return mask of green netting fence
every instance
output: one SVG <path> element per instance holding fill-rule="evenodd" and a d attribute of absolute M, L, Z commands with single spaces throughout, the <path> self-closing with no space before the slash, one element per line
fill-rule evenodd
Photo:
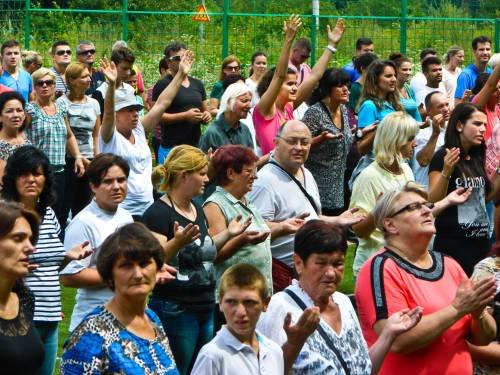
<path fill-rule="evenodd" d="M 421 48 L 433 47 L 443 54 L 450 45 L 457 44 L 465 48 L 467 61 L 472 60 L 470 42 L 477 35 L 487 35 L 492 39 L 495 51 L 500 50 L 500 8 L 497 0 L 266 0 L 61 0 L 57 1 L 3 0 L 0 4 L 0 40 L 15 38 L 27 48 L 42 53 L 46 63 L 50 64 L 49 47 L 54 40 L 65 39 L 74 47 L 80 40 L 92 40 L 96 46 L 99 56 L 109 55 L 112 43 L 119 39 L 127 41 L 136 55 L 148 83 L 155 83 L 158 63 L 165 45 L 174 40 L 182 41 L 195 51 L 197 60 L 194 75 L 203 78 L 209 86 L 216 81 L 221 60 L 229 54 L 237 54 L 246 68 L 253 51 L 260 50 L 267 52 L 271 63 L 276 61 L 282 41 L 282 22 L 292 13 L 301 14 L 303 25 L 299 35 L 310 38 L 313 46 L 312 63 L 326 45 L 326 23 L 334 24 L 338 17 L 344 17 L 348 28 L 333 64 L 343 64 L 352 58 L 356 38 L 363 36 L 373 38 L 377 54 L 385 58 L 391 52 L 400 51 L 416 61 Z M 197 23 L 192 20 L 196 8 L 203 1 L 210 17 L 210 23 Z"/>

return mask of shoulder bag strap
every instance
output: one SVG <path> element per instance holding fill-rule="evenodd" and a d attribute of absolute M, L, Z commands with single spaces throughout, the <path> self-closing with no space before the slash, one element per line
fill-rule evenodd
<path fill-rule="evenodd" d="M 338 359 L 341 364 L 346 375 L 350 375 L 350 371 L 340 352 L 335 346 L 333 342 L 323 328 L 318 324 L 317 330 L 327 345 L 334 353 Z M 284 292 L 288 294 L 302 310 L 306 310 L 306 305 L 294 292 L 289 289 L 285 289 Z"/>

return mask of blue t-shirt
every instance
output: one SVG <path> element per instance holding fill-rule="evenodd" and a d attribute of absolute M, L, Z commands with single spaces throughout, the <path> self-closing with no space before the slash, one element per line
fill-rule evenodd
<path fill-rule="evenodd" d="M 470 64 L 465 68 L 463 70 L 460 74 L 457 80 L 457 85 L 454 98 L 457 99 L 462 99 L 465 90 L 469 89 L 470 90 L 475 86 L 475 82 L 479 74 L 481 73 L 474 64 Z M 491 74 L 492 70 L 490 67 L 486 67 L 485 73 Z"/>
<path fill-rule="evenodd" d="M 361 104 L 358 113 L 358 127 L 363 128 L 372 124 L 376 121 L 380 121 L 379 122 L 389 114 L 396 111 L 390 102 L 383 101 L 379 109 L 372 100 L 368 99 Z"/>
<path fill-rule="evenodd" d="M 352 61 L 351 62 L 343 67 L 343 69 L 349 76 L 351 84 L 352 83 L 359 79 L 361 76 L 361 75 L 355 68 Z"/>
<path fill-rule="evenodd" d="M 18 76 L 17 80 L 7 71 L 5 69 L 0 77 L 0 83 L 20 93 L 27 103 L 29 100 L 29 95 L 33 89 L 32 79 L 30 75 L 24 70 L 20 70 Z"/>

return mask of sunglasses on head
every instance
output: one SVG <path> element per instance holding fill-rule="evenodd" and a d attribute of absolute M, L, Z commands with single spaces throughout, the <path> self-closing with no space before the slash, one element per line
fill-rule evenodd
<path fill-rule="evenodd" d="M 46 86 L 50 86 L 54 85 L 54 80 L 40 80 L 35 83 L 35 86 L 42 87 L 46 85 Z"/>
<path fill-rule="evenodd" d="M 69 55 L 71 55 L 72 51 L 68 49 L 69 50 L 60 50 L 56 51 L 56 55 L 58 56 L 62 56 L 66 54 Z"/>
<path fill-rule="evenodd" d="M 76 54 L 83 56 L 84 55 L 92 54 L 91 55 L 95 54 L 96 50 L 95 49 L 91 49 L 89 50 L 81 51 Z"/>

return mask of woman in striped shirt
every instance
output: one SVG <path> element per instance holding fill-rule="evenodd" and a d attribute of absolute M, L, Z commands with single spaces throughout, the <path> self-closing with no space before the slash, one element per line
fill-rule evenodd
<path fill-rule="evenodd" d="M 54 212 L 50 206 L 54 202 L 53 179 L 49 160 L 45 154 L 34 146 L 24 146 L 17 149 L 8 159 L 3 180 L 3 187 L 2 194 L 4 198 L 22 203 L 25 207 L 38 213 L 42 219 L 35 253 L 30 258 L 30 267 L 31 271 L 25 278 L 25 282 L 35 296 L 35 312 L 34 317 L 35 325 L 44 344 L 45 356 L 43 365 L 40 374 L 52 375 L 56 358 L 58 335 L 58 322 L 62 319 L 59 277 L 59 271 L 71 260 L 83 258 L 91 254 L 91 250 L 87 248 L 88 241 L 76 246 L 67 253 L 59 238 L 60 232 L 60 227 Z"/>

